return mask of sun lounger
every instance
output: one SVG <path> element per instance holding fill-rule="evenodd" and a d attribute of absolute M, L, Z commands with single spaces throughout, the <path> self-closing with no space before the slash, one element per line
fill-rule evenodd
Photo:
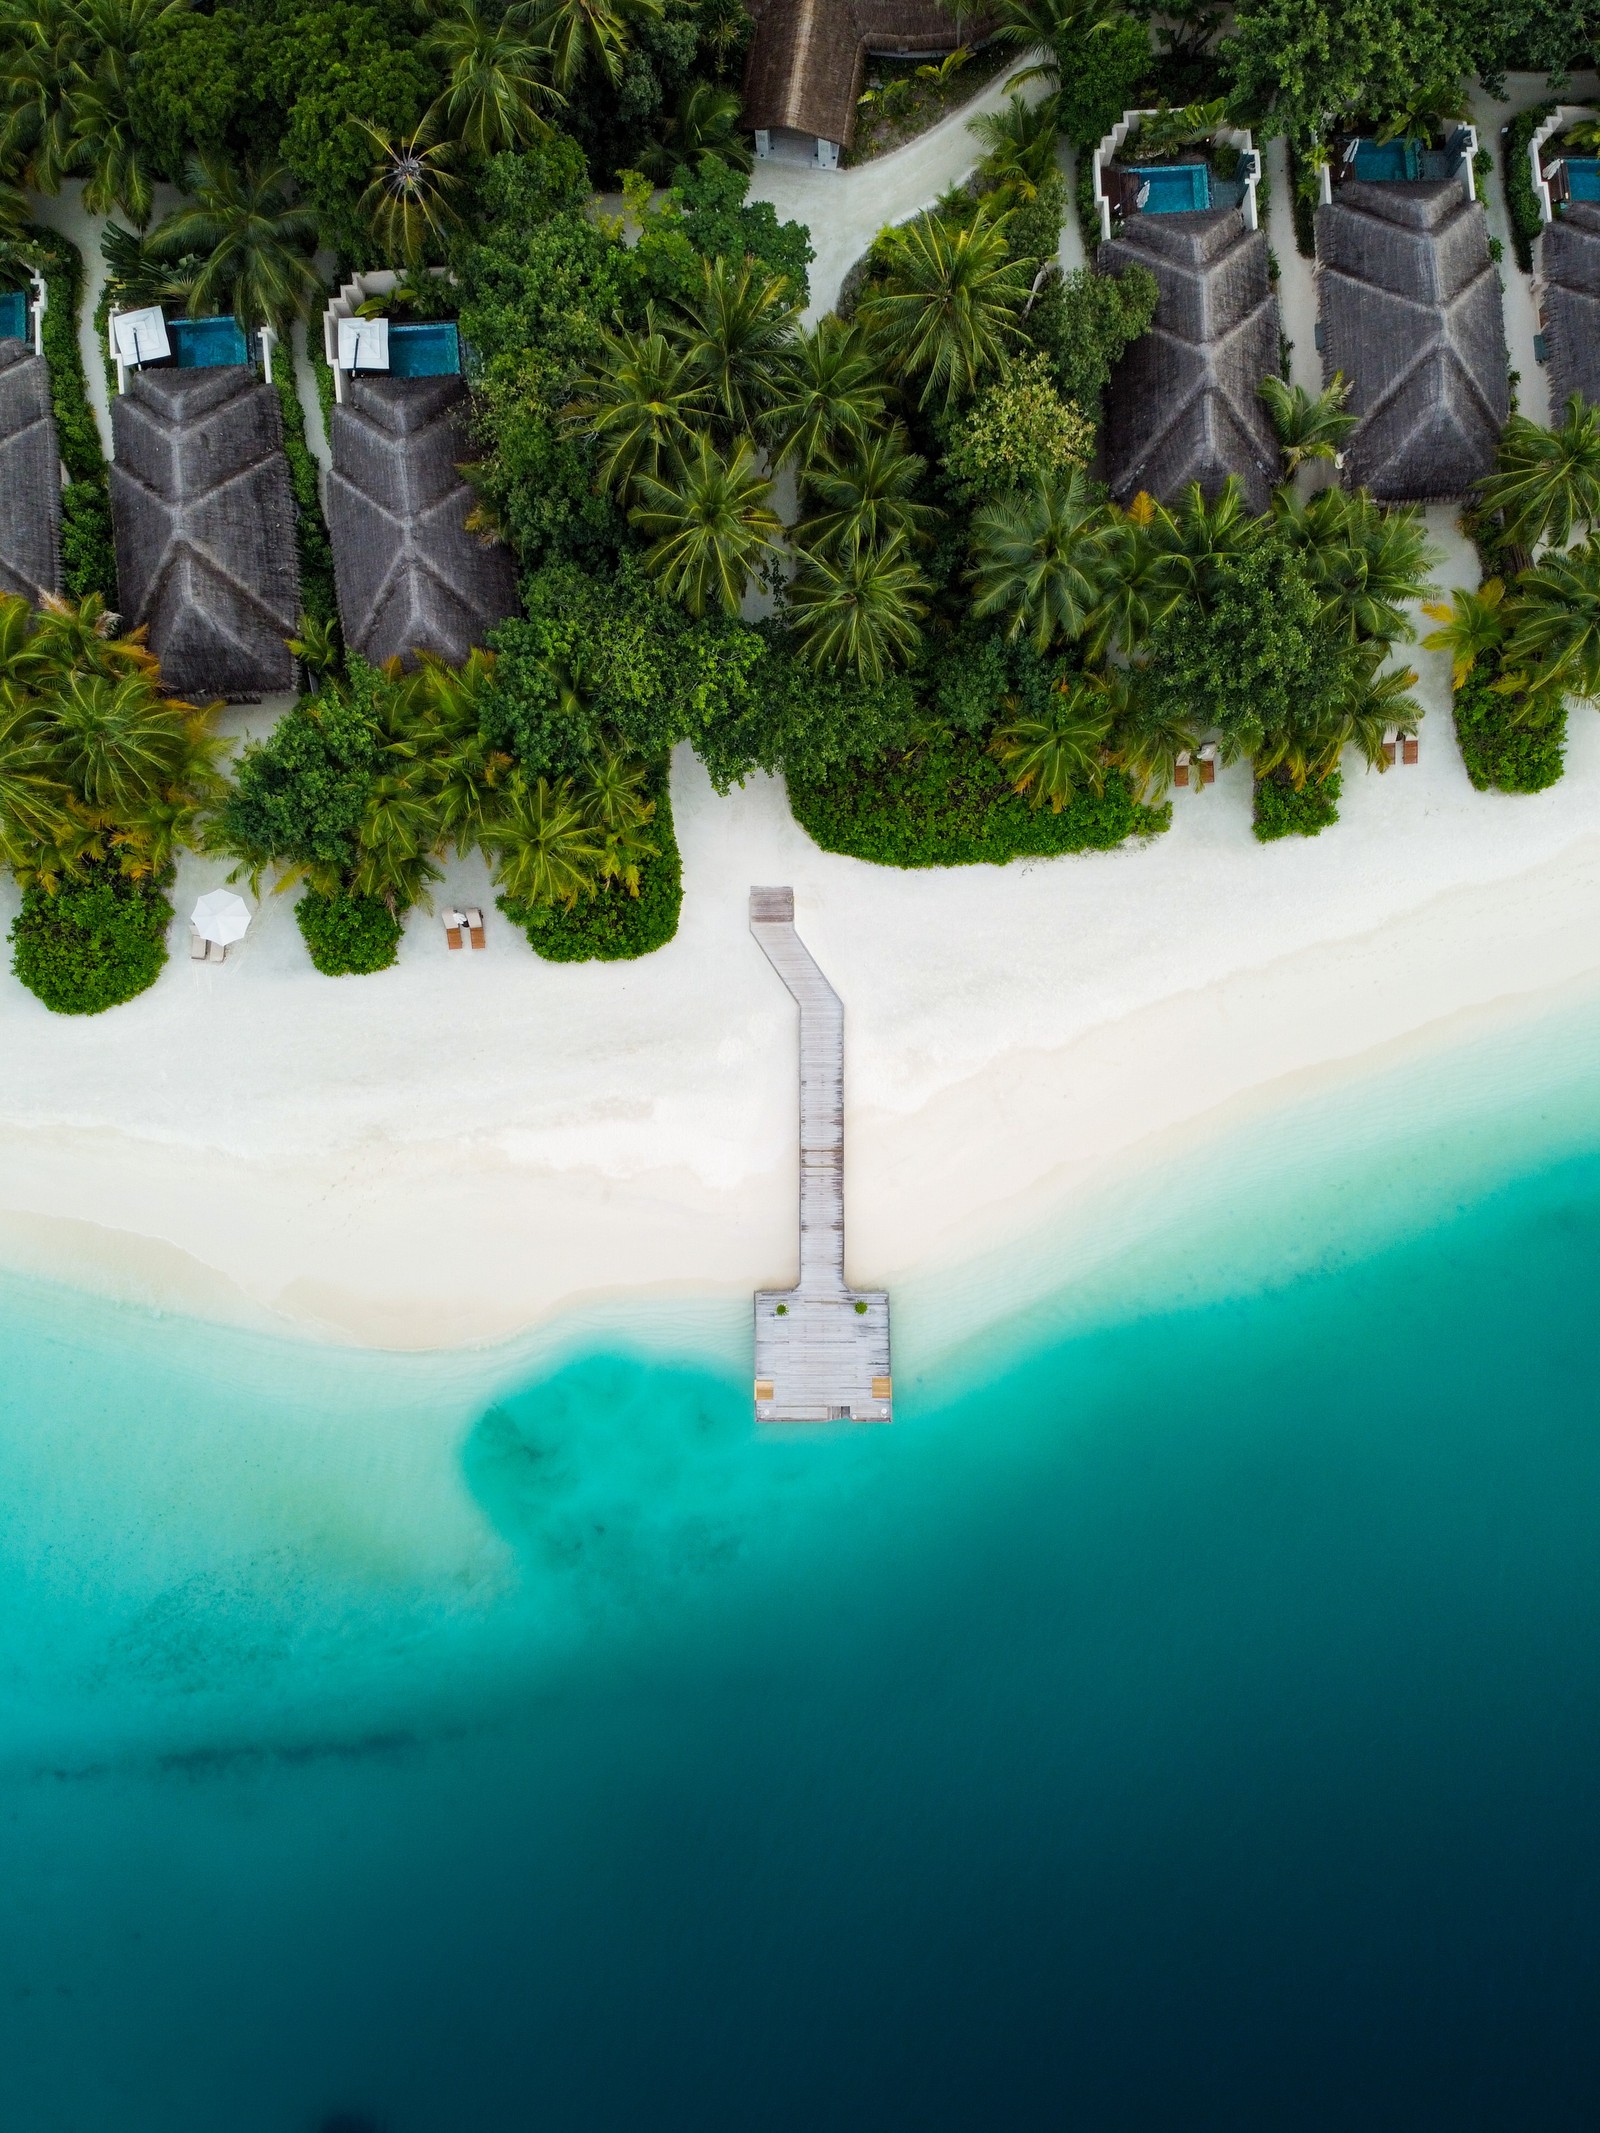
<path fill-rule="evenodd" d="M 483 950 L 486 945 L 485 927 L 482 910 L 475 907 L 470 907 L 465 914 L 471 945 L 474 950 Z"/>
<path fill-rule="evenodd" d="M 466 924 L 465 914 L 455 909 L 447 909 L 442 913 L 448 948 L 452 950 L 461 950 L 464 944 L 463 935 Z"/>
<path fill-rule="evenodd" d="M 1393 765 L 1396 760 L 1398 729 L 1391 725 L 1385 730 L 1382 740 L 1382 752 L 1386 765 Z"/>
<path fill-rule="evenodd" d="M 1190 784 L 1190 770 L 1191 758 L 1188 750 L 1182 750 L 1176 757 L 1173 781 L 1176 788 L 1188 788 Z"/>
<path fill-rule="evenodd" d="M 207 943 L 207 958 L 209 962 L 221 963 L 226 960 L 227 952 L 227 946 L 221 942 L 211 941 Z"/>
<path fill-rule="evenodd" d="M 190 955 L 192 959 L 203 961 L 207 959 L 209 944 L 197 928 L 191 927 Z"/>
<path fill-rule="evenodd" d="M 1402 764 L 1407 765 L 1416 765 L 1419 759 L 1419 740 L 1417 735 L 1412 734 L 1402 737 Z"/>
<path fill-rule="evenodd" d="M 1217 744 L 1207 743 L 1199 751 L 1198 760 L 1200 776 L 1199 780 L 1200 786 L 1210 786 L 1215 782 L 1216 766 L 1219 751 Z"/>

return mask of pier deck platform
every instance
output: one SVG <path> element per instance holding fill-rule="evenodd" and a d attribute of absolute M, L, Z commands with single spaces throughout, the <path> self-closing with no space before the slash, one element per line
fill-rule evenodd
<path fill-rule="evenodd" d="M 843 1095 L 843 1013 L 842 1004 L 795 931 L 792 888 L 755 888 L 750 893 L 750 930 L 799 1005 L 800 1137 L 799 1280 L 793 1289 L 757 1292 L 755 1299 L 755 1407 L 762 1422 L 890 1421 L 892 1410 L 888 1293 L 850 1290 L 844 1276 Z"/>

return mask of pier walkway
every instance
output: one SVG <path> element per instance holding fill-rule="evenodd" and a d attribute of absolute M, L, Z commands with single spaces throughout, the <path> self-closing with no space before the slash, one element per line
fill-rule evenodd
<path fill-rule="evenodd" d="M 852 1291 L 844 1276 L 843 1099 L 843 1006 L 795 930 L 792 888 L 755 888 L 750 898 L 751 932 L 799 1005 L 800 1191 L 799 1281 L 793 1289 L 757 1292 L 755 1299 L 755 1399 L 757 1419 L 764 1422 L 887 1421 L 892 1417 L 888 1295 L 882 1291 Z"/>

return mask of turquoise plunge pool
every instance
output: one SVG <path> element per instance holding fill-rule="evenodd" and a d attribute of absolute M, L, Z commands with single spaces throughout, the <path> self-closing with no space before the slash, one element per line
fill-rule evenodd
<path fill-rule="evenodd" d="M 1600 158 L 1588 157 L 1567 157 L 1566 162 L 1570 198 L 1575 201 L 1600 203 Z"/>
<path fill-rule="evenodd" d="M 459 374 L 461 367 L 459 337 L 455 322 L 429 322 L 391 323 L 389 333 L 389 368 L 392 376 L 421 377 Z"/>
<path fill-rule="evenodd" d="M 249 351 L 243 330 L 232 316 L 168 320 L 167 329 L 177 367 L 213 367 L 248 363 Z"/>
<path fill-rule="evenodd" d="M 1134 167 L 1131 174 L 1139 181 L 1138 206 L 1141 212 L 1154 213 L 1206 210 L 1211 205 L 1210 174 L 1206 165 Z"/>
<path fill-rule="evenodd" d="M 28 306 L 26 294 L 22 291 L 0 290 L 0 338 L 28 339 Z"/>

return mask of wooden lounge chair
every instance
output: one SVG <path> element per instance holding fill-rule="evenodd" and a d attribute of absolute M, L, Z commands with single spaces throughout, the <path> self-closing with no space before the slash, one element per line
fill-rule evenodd
<path fill-rule="evenodd" d="M 445 910 L 442 914 L 448 949 L 455 951 L 461 950 L 464 944 L 463 934 L 466 923 L 465 914 L 452 908 Z"/>
<path fill-rule="evenodd" d="M 1398 729 L 1391 725 L 1385 730 L 1382 740 L 1382 752 L 1386 765 L 1393 765 L 1396 760 Z"/>
<path fill-rule="evenodd" d="M 1173 782 L 1176 789 L 1187 789 L 1190 784 L 1190 754 L 1188 750 L 1182 750 L 1176 756 Z"/>
<path fill-rule="evenodd" d="M 1199 775 L 1200 786 L 1209 786 L 1215 783 L 1216 765 L 1219 751 L 1217 744 L 1207 743 L 1200 749 L 1198 757 Z"/>
<path fill-rule="evenodd" d="M 203 961 L 207 959 L 209 944 L 205 937 L 199 932 L 198 927 L 191 927 L 190 959 Z"/>
<path fill-rule="evenodd" d="M 1407 765 L 1417 765 L 1419 758 L 1419 737 L 1415 734 L 1406 734 L 1402 740 L 1402 764 Z"/>
<path fill-rule="evenodd" d="M 470 907 L 464 915 L 469 932 L 471 947 L 475 950 L 483 950 L 486 945 L 484 918 L 481 909 Z"/>

